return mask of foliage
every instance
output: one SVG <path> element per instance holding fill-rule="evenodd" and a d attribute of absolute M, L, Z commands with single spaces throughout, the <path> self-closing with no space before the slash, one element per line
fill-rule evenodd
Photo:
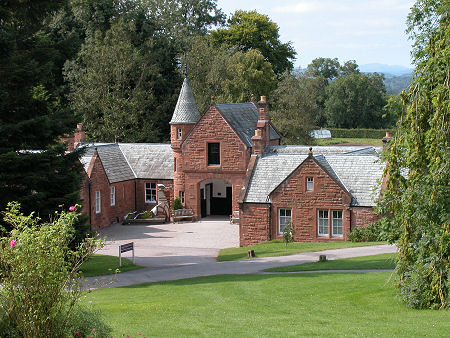
<path fill-rule="evenodd" d="M 306 271 L 329 270 L 352 270 L 375 269 L 394 269 L 395 265 L 396 253 L 387 253 L 385 254 L 381 254 L 369 256 L 365 256 L 341 259 L 333 260 L 329 260 L 322 262 L 318 262 L 304 263 L 296 265 L 284 266 L 266 269 L 263 271 L 274 272 L 285 272 Z"/>
<path fill-rule="evenodd" d="M 207 38 L 199 37 L 194 42 L 189 53 L 189 59 L 188 76 L 200 111 L 204 111 L 209 105 L 212 98 L 218 103 L 239 102 L 248 102 L 258 95 L 263 95 L 270 96 L 276 86 L 276 78 L 271 66 L 257 50 L 240 51 L 235 49 L 227 49 L 223 47 L 214 47 Z"/>
<path fill-rule="evenodd" d="M 20 205 L 15 202 L 9 203 L 4 215 L 4 221 L 13 227 L 9 237 L 0 238 L 0 267 L 2 283 L 2 288 L 0 292 L 0 305 L 4 312 L 3 316 L 25 337 L 39 337 L 66 336 L 69 321 L 72 316 L 74 308 L 81 295 L 81 284 L 78 278 L 77 271 L 81 263 L 98 247 L 99 242 L 89 237 L 78 246 L 77 250 L 70 250 L 69 245 L 73 239 L 74 233 L 73 225 L 79 215 L 75 212 L 64 212 L 54 214 L 52 222 L 39 225 L 39 219 L 30 214 L 26 216 L 20 212 Z"/>
<path fill-rule="evenodd" d="M 379 129 L 359 128 L 355 129 L 339 128 L 326 128 L 331 131 L 332 138 L 368 138 L 381 140 L 386 134 L 386 132 L 395 132 L 391 129 Z"/>
<path fill-rule="evenodd" d="M 355 144 L 359 144 L 378 147 L 382 147 L 383 145 L 382 139 L 378 139 L 358 138 L 334 138 L 330 139 L 315 139 L 313 144 L 321 146 L 324 146 L 350 143 Z"/>
<path fill-rule="evenodd" d="M 385 122 L 383 123 L 388 126 L 394 126 L 397 121 L 404 112 L 405 112 L 406 108 L 403 103 L 400 95 L 389 95 L 387 101 L 387 102 L 384 108 L 384 113 L 382 117 Z"/>
<path fill-rule="evenodd" d="M 53 33 L 45 24 L 46 20 L 58 11 L 62 2 L 38 0 L 40 1 L 14 1 L 0 5 L 1 16 L 0 25 L 1 32 L 0 37 L 0 93 L 0 209 L 4 209 L 9 201 L 16 200 L 21 202 L 24 210 L 28 213 L 34 210 L 40 214 L 42 218 L 46 217 L 61 204 L 72 205 L 79 201 L 79 190 L 82 168 L 78 160 L 81 153 L 77 152 L 64 156 L 65 146 L 59 143 L 59 138 L 72 130 L 76 123 L 76 118 L 66 107 L 63 87 L 62 64 L 72 52 L 67 46 L 65 38 Z"/>
<path fill-rule="evenodd" d="M 317 83 L 316 79 L 310 78 L 305 76 L 299 72 L 284 72 L 280 77 L 278 86 L 273 95 L 274 101 L 270 112 L 271 120 L 277 129 L 283 136 L 282 141 L 286 144 L 308 144 L 311 140 L 309 133 L 312 128 L 312 120 L 319 110 L 314 93 L 315 87 Z"/>
<path fill-rule="evenodd" d="M 282 232 L 283 236 L 283 241 L 285 245 L 285 248 L 287 248 L 289 242 L 290 243 L 294 241 L 294 239 L 295 231 L 290 221 L 288 221 L 284 227 Z"/>
<path fill-rule="evenodd" d="M 181 202 L 181 199 L 178 197 L 177 196 L 174 200 L 173 204 L 172 205 L 172 209 L 174 210 L 178 210 L 183 208 L 183 206 Z"/>
<path fill-rule="evenodd" d="M 414 47 L 415 77 L 408 91 L 401 96 L 407 107 L 397 125 L 397 131 L 384 158 L 389 164 L 386 169 L 387 187 L 378 206 L 380 211 L 388 216 L 386 220 L 392 233 L 400 233 L 400 238 L 398 242 L 399 255 L 397 267 L 400 295 L 407 305 L 414 307 L 448 308 L 450 303 L 449 297 L 450 253 L 450 204 L 448 198 L 450 194 L 450 155 L 449 150 L 450 142 L 450 87 L 450 75 L 448 66 L 450 62 L 450 38 L 449 1 L 417 0 L 408 18 L 410 35 L 415 41 Z"/>
<path fill-rule="evenodd" d="M 348 236 L 349 240 L 353 242 L 364 242 L 385 241 L 390 241 L 392 242 L 398 239 L 398 235 L 392 237 L 392 234 L 388 230 L 384 220 L 379 220 L 368 225 L 364 227 L 360 227 L 352 229 Z"/>
<path fill-rule="evenodd" d="M 383 108 L 386 104 L 385 95 L 385 89 L 383 81 L 383 75 L 375 74 L 352 73 L 340 77 L 330 83 L 326 89 L 327 98 L 325 104 L 325 109 L 328 126 L 342 128 L 359 128 L 382 127 L 382 122 Z"/>
<path fill-rule="evenodd" d="M 225 28 L 221 28 L 211 31 L 211 39 L 215 46 L 224 45 L 244 52 L 252 50 L 257 50 L 264 56 L 264 60 L 271 64 L 275 73 L 279 74 L 294 67 L 292 62 L 295 58 L 295 52 L 290 42 L 286 43 L 282 43 L 279 39 L 279 29 L 276 23 L 270 20 L 268 16 L 260 14 L 255 11 L 249 11 L 237 10 L 228 21 L 228 26 Z"/>

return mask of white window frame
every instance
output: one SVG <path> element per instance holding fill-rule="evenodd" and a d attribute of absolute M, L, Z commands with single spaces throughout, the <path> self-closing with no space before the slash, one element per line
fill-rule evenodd
<path fill-rule="evenodd" d="M 146 182 L 145 185 L 144 193 L 145 195 L 145 202 L 148 203 L 154 203 L 157 201 L 156 192 L 156 183 L 152 182 Z"/>
<path fill-rule="evenodd" d="M 116 191 L 115 186 L 111 186 L 110 189 L 110 204 L 111 206 L 115 206 L 115 202 L 116 198 L 115 200 Z"/>
<path fill-rule="evenodd" d="M 101 212 L 101 192 L 99 191 L 95 191 L 95 210 L 96 214 L 102 213 Z"/>
<path fill-rule="evenodd" d="M 292 224 L 292 209 L 290 208 L 279 208 L 278 211 L 278 234 L 282 234 L 284 226 L 286 225 L 288 221 Z"/>
<path fill-rule="evenodd" d="M 313 191 L 314 189 L 314 181 L 313 177 L 307 177 L 306 180 L 306 191 Z"/>
<path fill-rule="evenodd" d="M 327 210 L 318 210 L 317 213 L 317 232 L 319 237 L 328 237 L 329 235 L 329 211 Z M 322 230 L 326 229 L 326 233 L 320 230 L 322 229 Z M 326 212 L 326 217 L 325 215 Z"/>
<path fill-rule="evenodd" d="M 180 139 L 178 140 L 182 139 L 182 128 L 177 128 L 177 139 Z"/>
<path fill-rule="evenodd" d="M 331 213 L 331 223 L 332 233 L 332 237 L 343 237 L 343 211 L 341 210 L 332 210 Z M 340 234 L 339 232 L 340 229 Z"/>
<path fill-rule="evenodd" d="M 183 206 L 185 202 L 185 195 L 184 191 L 180 191 L 179 194 L 180 196 L 180 200 L 182 204 Z"/>

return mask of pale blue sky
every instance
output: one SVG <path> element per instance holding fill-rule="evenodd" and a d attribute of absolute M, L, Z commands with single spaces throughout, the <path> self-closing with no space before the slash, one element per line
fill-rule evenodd
<path fill-rule="evenodd" d="M 338 58 L 341 62 L 353 59 L 359 64 L 378 63 L 411 67 L 410 60 L 411 42 L 405 33 L 406 25 L 406 18 L 414 1 L 410 0 L 281 0 L 277 1 L 263 0 L 218 0 L 218 6 L 228 15 L 238 9 L 249 10 L 255 10 L 260 13 L 268 15 L 280 27 L 280 37 L 282 42 L 291 41 L 297 53 L 296 67 L 300 66 L 304 69 L 314 58 L 321 57 Z"/>

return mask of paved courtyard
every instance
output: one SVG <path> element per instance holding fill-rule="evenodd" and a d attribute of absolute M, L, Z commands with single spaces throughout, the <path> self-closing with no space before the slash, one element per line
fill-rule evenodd
<path fill-rule="evenodd" d="M 153 269 L 165 268 L 210 262 L 214 262 L 220 249 L 239 246 L 239 224 L 229 224 L 229 218 L 221 216 L 210 216 L 198 222 L 185 222 L 154 225 L 122 225 L 118 223 L 99 231 L 100 237 L 106 237 L 106 246 L 97 253 L 118 256 L 118 249 L 119 245 L 131 242 L 135 242 L 135 263 Z M 123 253 L 123 257 L 131 257 L 131 252 Z"/>

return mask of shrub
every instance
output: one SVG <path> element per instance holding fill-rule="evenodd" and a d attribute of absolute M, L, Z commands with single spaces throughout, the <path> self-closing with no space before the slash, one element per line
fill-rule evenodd
<path fill-rule="evenodd" d="M 294 241 L 294 239 L 295 231 L 292 226 L 291 224 L 292 223 L 288 221 L 283 229 L 283 241 L 285 244 L 286 249 L 288 244 L 289 243 Z"/>
<path fill-rule="evenodd" d="M 148 219 L 153 217 L 153 213 L 149 210 L 145 211 L 143 213 L 139 214 L 138 219 Z"/>
<path fill-rule="evenodd" d="M 52 223 L 39 223 L 40 219 L 32 215 L 26 216 L 20 213 L 20 205 L 15 202 L 9 203 L 4 215 L 4 221 L 12 226 L 12 230 L 8 236 L 0 239 L 0 268 L 3 287 L 0 291 L 0 321 L 6 325 L 6 333 L 17 331 L 24 337 L 63 337 L 67 335 L 68 324 L 73 315 L 74 308 L 81 294 L 82 286 L 77 272 L 80 265 L 101 244 L 92 238 L 87 238 L 77 246 L 76 250 L 71 250 L 70 245 L 74 238 L 75 230 L 73 225 L 77 220 L 79 215 L 75 207 L 71 207 L 72 212 L 55 213 Z"/>
<path fill-rule="evenodd" d="M 372 223 L 365 227 L 361 227 L 353 229 L 349 234 L 350 241 L 355 242 L 383 241 L 393 242 L 398 238 L 391 238 L 392 234 L 387 231 L 385 221 L 387 219 L 383 218 L 373 223 Z"/>
<path fill-rule="evenodd" d="M 182 209 L 183 207 L 182 202 L 181 204 L 181 199 L 178 197 L 177 196 L 174 200 L 172 207 L 173 211 L 174 210 Z"/>

